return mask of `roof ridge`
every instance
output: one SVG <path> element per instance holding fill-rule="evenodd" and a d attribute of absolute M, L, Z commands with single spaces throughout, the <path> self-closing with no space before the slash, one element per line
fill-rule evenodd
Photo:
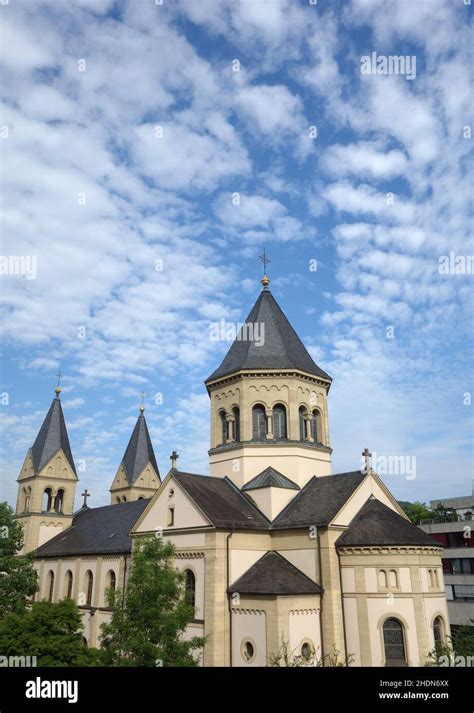
<path fill-rule="evenodd" d="M 282 514 L 302 496 L 304 492 L 308 489 L 309 485 L 318 479 L 314 474 L 301 489 L 295 497 L 291 499 L 272 521 L 272 525 Z"/>
<path fill-rule="evenodd" d="M 224 476 L 223 480 L 229 483 L 233 488 L 243 498 L 261 515 L 265 518 L 270 525 L 272 521 L 261 511 L 251 498 L 236 485 L 228 476 Z"/>
<path fill-rule="evenodd" d="M 296 368 L 294 361 L 290 356 L 287 348 L 286 341 L 280 327 L 278 320 L 275 320 L 276 327 L 280 335 L 283 347 L 290 363 L 292 364 L 293 368 Z M 274 305 L 278 308 L 285 319 L 288 323 L 291 328 L 291 325 L 288 319 L 279 306 L 277 302 L 269 290 L 267 292 L 273 300 Z"/>

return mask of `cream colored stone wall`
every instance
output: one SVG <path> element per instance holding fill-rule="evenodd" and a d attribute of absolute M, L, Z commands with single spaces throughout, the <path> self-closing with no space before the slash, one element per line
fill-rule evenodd
<path fill-rule="evenodd" d="M 304 643 L 308 643 L 315 652 L 317 659 L 322 656 L 321 647 L 319 608 L 297 608 L 289 610 L 288 621 L 288 630 L 290 649 L 295 655 L 302 656 L 301 648 Z"/>
<path fill-rule="evenodd" d="M 141 473 L 130 486 L 123 463 L 120 464 L 110 490 L 111 494 L 111 504 L 116 504 L 120 502 L 133 501 L 143 498 L 149 498 L 153 496 L 160 484 L 160 479 L 154 468 L 149 461 Z"/>
<path fill-rule="evenodd" d="M 40 582 L 40 590 L 36 596 L 36 600 L 47 599 L 49 594 L 49 572 L 53 571 L 55 576 L 53 602 L 59 601 L 67 596 L 66 576 L 68 571 L 72 572 L 73 578 L 72 598 L 80 608 L 84 629 L 83 635 L 89 646 L 99 647 L 100 626 L 103 622 L 110 620 L 110 612 L 107 608 L 105 596 L 105 592 L 107 585 L 107 574 L 112 569 L 116 575 L 116 589 L 123 588 L 125 566 L 124 561 L 124 555 L 105 555 L 97 557 L 68 557 L 55 559 L 51 558 L 35 560 L 34 565 L 38 573 Z M 91 608 L 86 606 L 87 593 L 85 586 L 85 575 L 89 569 L 93 575 L 93 587 Z"/>
<path fill-rule="evenodd" d="M 224 450 L 218 453 L 210 453 L 210 475 L 217 477 L 228 477 L 240 487 L 270 466 L 277 470 L 297 484 L 302 487 L 314 476 L 323 476 L 331 474 L 331 455 L 329 451 L 297 444 L 274 444 L 270 443 L 256 444 L 247 443 Z M 299 491 L 288 491 L 294 495 Z"/>
<path fill-rule="evenodd" d="M 169 474 L 158 489 L 144 512 L 132 529 L 133 534 L 156 532 L 158 530 L 166 530 L 168 535 L 170 530 L 185 528 L 202 527 L 210 526 L 210 522 L 192 501 L 173 476 Z M 174 508 L 174 525 L 169 524 L 169 509 Z"/>
<path fill-rule="evenodd" d="M 442 576 L 432 577 L 433 587 L 429 584 L 428 570 L 441 572 L 441 549 L 435 546 L 431 549 L 413 547 L 383 548 L 344 548 L 341 553 L 341 576 L 343 585 L 345 622 L 348 653 L 355 655 L 354 665 L 371 666 L 385 666 L 385 657 L 383 643 L 383 623 L 388 618 L 395 617 L 403 624 L 407 659 L 410 666 L 425 665 L 429 651 L 434 647 L 433 622 L 436 615 L 442 616 L 444 630 L 447 636 L 449 629 L 448 613 Z"/>
<path fill-rule="evenodd" d="M 274 520 L 283 509 L 300 491 L 286 488 L 268 487 L 248 491 L 247 494 L 270 521 Z"/>
<path fill-rule="evenodd" d="M 22 466 L 18 479 L 19 484 L 16 511 L 16 517 L 23 527 L 24 531 L 24 544 L 21 554 L 30 552 L 46 542 L 63 530 L 68 528 L 71 524 L 74 507 L 74 501 L 77 478 L 75 474 L 61 449 L 48 461 L 38 474 L 34 474 L 33 463 L 30 448 Z M 50 487 L 54 499 L 60 490 L 64 491 L 63 504 L 61 512 L 55 512 L 53 500 L 52 508 L 48 513 L 44 512 L 44 493 Z"/>
<path fill-rule="evenodd" d="M 327 395 L 328 383 L 301 373 L 275 372 L 241 373 L 232 378 L 208 386 L 211 399 L 211 436 L 210 475 L 220 477 L 226 475 L 241 486 L 267 467 L 272 466 L 300 484 L 304 484 L 312 475 L 325 475 L 330 473 L 330 458 Z M 258 444 L 253 452 L 243 445 L 252 440 L 252 409 L 257 403 L 265 407 L 269 426 L 273 407 L 278 404 L 284 404 L 287 414 L 287 438 L 302 444 L 292 448 L 278 444 L 269 450 L 266 445 Z M 312 436 L 300 442 L 299 406 L 304 406 L 310 414 L 315 408 L 319 414 L 320 434 L 317 439 L 326 447 L 321 449 L 311 448 Z M 238 447 L 212 452 L 223 445 L 221 413 L 230 425 L 225 445 Z M 240 413 L 240 447 L 235 443 L 234 410 L 237 406 Z M 273 435 L 271 427 L 267 431 L 267 443 L 272 444 Z M 303 460 L 300 464 L 298 456 Z"/>
<path fill-rule="evenodd" d="M 333 519 L 331 524 L 339 526 L 343 526 L 347 527 L 365 503 L 372 495 L 378 500 L 399 514 L 406 519 L 408 518 L 378 476 L 374 473 L 370 473 L 356 489 L 337 515 Z"/>
<path fill-rule="evenodd" d="M 232 659 L 233 667 L 251 667 L 266 666 L 267 660 L 267 624 L 265 609 L 234 608 L 232 612 Z M 254 657 L 250 660 L 245 657 L 245 642 L 250 641 L 254 649 Z"/>

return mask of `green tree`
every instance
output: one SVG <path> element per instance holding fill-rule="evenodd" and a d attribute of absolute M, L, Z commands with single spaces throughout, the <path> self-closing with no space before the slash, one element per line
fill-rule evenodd
<path fill-rule="evenodd" d="M 414 503 L 406 502 L 399 502 L 399 504 L 407 515 L 413 524 L 418 525 L 420 524 L 422 520 L 434 519 L 435 515 L 433 511 L 428 508 L 425 504 L 418 501 Z"/>
<path fill-rule="evenodd" d="M 109 604 L 112 609 L 111 621 L 102 625 L 101 639 L 104 665 L 117 666 L 197 666 L 197 661 L 193 653 L 204 645 L 205 639 L 198 636 L 184 641 L 183 634 L 188 624 L 194 618 L 194 608 L 187 600 L 184 584 L 184 574 L 176 569 L 174 564 L 175 548 L 170 542 L 165 542 L 162 537 L 145 537 L 137 540 L 134 547 L 130 574 L 124 591 L 109 592 Z"/>
<path fill-rule="evenodd" d="M 1 502 L 0 507 L 0 619 L 9 613 L 19 613 L 25 610 L 29 599 L 38 589 L 37 574 L 33 566 L 33 559 L 31 555 L 17 556 L 23 545 L 23 529 L 20 523 L 14 519 L 14 510 L 5 502 Z"/>
<path fill-rule="evenodd" d="M 470 666 L 469 659 L 474 660 L 474 627 L 467 625 L 460 625 L 453 628 L 451 637 L 446 637 L 446 641 L 442 642 L 437 642 L 434 648 L 429 652 L 426 666 L 440 666 L 445 667 L 446 665 L 453 666 Z"/>
<path fill-rule="evenodd" d="M 73 600 L 65 599 L 57 603 L 42 601 L 33 603 L 31 608 L 18 613 L 7 614 L 0 622 L 0 651 L 3 656 L 37 656 L 37 666 L 53 667 L 64 666 L 71 667 L 99 665 L 99 650 L 88 649 L 82 637 L 82 620 L 77 606 Z"/>

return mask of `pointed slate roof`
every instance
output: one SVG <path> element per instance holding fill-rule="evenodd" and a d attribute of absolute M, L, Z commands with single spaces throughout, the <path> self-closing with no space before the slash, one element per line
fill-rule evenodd
<path fill-rule="evenodd" d="M 266 369 L 297 369 L 316 376 L 331 380 L 330 376 L 317 366 L 269 290 L 264 288 L 246 320 L 246 324 L 258 324 L 258 331 L 254 330 L 253 336 L 258 338 L 253 340 L 242 338 L 246 334 L 243 330 L 249 328 L 244 325 L 221 364 L 208 378 L 205 383 L 241 370 Z M 258 345 L 261 337 L 264 344 Z M 264 323 L 264 333 L 260 326 Z"/>
<path fill-rule="evenodd" d="M 31 449 L 34 471 L 37 474 L 51 459 L 61 448 L 74 473 L 77 474 L 71 450 L 67 431 L 59 394 L 57 394 L 53 401 Z"/>
<path fill-rule="evenodd" d="M 129 484 L 132 485 L 136 479 L 143 471 L 146 465 L 150 462 L 159 477 L 159 471 L 149 433 L 143 411 L 139 415 L 126 450 L 122 461 Z"/>
<path fill-rule="evenodd" d="M 321 594 L 322 588 L 298 569 L 279 553 L 274 551 L 269 551 L 264 555 L 230 586 L 228 591 L 243 594 L 278 595 L 291 595 L 306 594 L 310 595 Z"/>
<path fill-rule="evenodd" d="M 337 540 L 337 546 L 400 546 L 404 545 L 438 547 L 442 545 L 409 521 L 372 496 L 364 505 L 351 522 L 348 528 Z"/>
<path fill-rule="evenodd" d="M 246 491 L 269 487 L 275 487 L 289 489 L 300 490 L 299 486 L 274 468 L 270 466 L 252 479 L 242 487 L 242 491 Z"/>
<path fill-rule="evenodd" d="M 36 550 L 35 558 L 118 553 L 127 553 L 131 551 L 131 538 L 129 534 L 133 526 L 150 501 L 148 498 L 135 501 L 121 503 L 95 508 L 84 507 L 74 515 L 71 527 L 57 535 Z"/>
<path fill-rule="evenodd" d="M 281 512 L 272 523 L 272 529 L 286 529 L 328 525 L 366 476 L 360 471 L 351 472 L 312 478 Z"/>

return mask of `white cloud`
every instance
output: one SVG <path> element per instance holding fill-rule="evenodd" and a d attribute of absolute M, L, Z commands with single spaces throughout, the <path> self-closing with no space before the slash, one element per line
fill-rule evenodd
<path fill-rule="evenodd" d="M 407 162 L 405 155 L 400 151 L 395 149 L 386 151 L 376 142 L 359 142 L 348 145 L 333 145 L 323 155 L 323 166 L 332 174 L 338 176 L 354 175 L 369 176 L 375 179 L 384 179 L 400 175 L 406 170 Z"/>

